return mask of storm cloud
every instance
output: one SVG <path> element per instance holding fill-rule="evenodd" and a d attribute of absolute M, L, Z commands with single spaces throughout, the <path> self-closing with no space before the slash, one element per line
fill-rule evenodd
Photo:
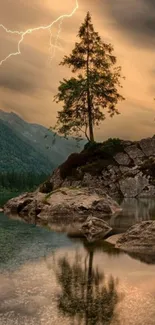
<path fill-rule="evenodd" d="M 155 88 L 154 84 L 155 74 L 154 52 L 155 42 L 155 1 L 151 0 L 79 0 L 79 9 L 72 18 L 63 20 L 61 33 L 57 46 L 55 55 L 53 58 L 50 47 L 50 35 L 54 44 L 59 28 L 59 23 L 53 26 L 51 30 L 39 31 L 26 35 L 21 46 L 21 55 L 12 57 L 0 67 L 0 108 L 9 111 L 13 111 L 17 113 L 28 121 L 44 124 L 48 127 L 55 124 L 57 112 L 62 106 L 53 102 L 53 98 L 56 93 L 60 80 L 70 77 L 71 73 L 69 69 L 59 65 L 64 55 L 69 54 L 74 46 L 74 43 L 78 40 L 76 36 L 78 32 L 79 27 L 83 21 L 88 10 L 90 11 L 95 28 L 106 42 L 112 42 L 118 60 L 118 64 L 122 66 L 122 71 L 127 80 L 122 81 L 123 86 L 122 93 L 125 97 L 126 101 L 120 104 L 118 108 L 122 114 L 112 119 L 107 118 L 103 124 L 96 131 L 96 135 L 99 140 L 109 137 L 120 137 L 134 139 L 146 136 L 151 136 L 154 132 L 154 127 L 155 103 L 153 99 L 155 96 Z M 26 0 L 1 0 L 0 20 L 0 24 L 4 24 L 7 28 L 22 31 L 42 25 L 47 25 L 64 13 L 71 13 L 75 5 L 75 0 L 66 0 L 65 2 L 61 0 Z M 16 52 L 19 39 L 18 35 L 8 34 L 0 27 L 0 61 L 11 52 Z"/>
<path fill-rule="evenodd" d="M 114 19 L 114 23 L 115 27 L 126 34 L 126 36 L 130 37 L 135 44 L 135 46 L 148 47 L 155 47 L 155 0 L 132 0 L 128 1 L 124 0 L 109 0 L 105 2 L 104 9 L 106 9 L 110 16 Z"/>

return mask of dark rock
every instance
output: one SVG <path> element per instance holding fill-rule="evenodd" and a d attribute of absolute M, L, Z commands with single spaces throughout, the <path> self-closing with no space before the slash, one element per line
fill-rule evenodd
<path fill-rule="evenodd" d="M 126 166 L 130 165 L 131 161 L 128 155 L 125 153 L 119 152 L 121 153 L 117 153 L 114 157 L 114 158 L 119 165 L 123 165 Z"/>
<path fill-rule="evenodd" d="M 40 185 L 39 190 L 41 193 L 50 193 L 53 189 L 53 181 L 52 183 L 50 179 L 44 182 L 44 183 Z"/>
<path fill-rule="evenodd" d="M 139 147 L 135 144 L 128 146 L 124 148 L 125 151 L 129 156 L 132 160 L 134 160 L 138 158 L 144 157 L 144 155 L 143 151 L 139 148 L 137 148 Z"/>
<path fill-rule="evenodd" d="M 143 152 L 147 157 L 152 156 L 154 156 L 155 154 L 155 136 L 154 136 L 151 138 L 141 139 L 143 140 L 139 141 L 139 145 L 141 148 Z"/>

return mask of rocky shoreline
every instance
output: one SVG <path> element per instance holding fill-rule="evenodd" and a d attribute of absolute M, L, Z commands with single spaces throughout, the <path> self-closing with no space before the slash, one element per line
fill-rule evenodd
<path fill-rule="evenodd" d="M 85 236 L 93 239 L 94 241 L 99 235 L 103 238 L 112 230 L 104 220 L 105 218 L 109 219 L 113 216 L 118 214 L 121 210 L 120 206 L 104 192 L 100 189 L 86 188 L 60 188 L 47 194 L 40 193 L 39 191 L 32 193 L 26 193 L 8 201 L 4 207 L 4 213 L 12 218 L 17 216 L 29 223 L 47 226 L 54 230 L 59 229 L 73 235 Z M 91 217 L 91 223 L 89 222 Z"/>
<path fill-rule="evenodd" d="M 68 232 L 70 235 L 85 236 L 89 242 L 109 237 L 114 233 L 108 222 L 112 216 L 116 216 L 122 211 L 120 207 L 113 198 L 115 196 L 119 197 L 140 198 L 155 197 L 155 135 L 154 137 L 135 142 L 118 140 L 118 139 L 108 141 L 101 144 L 93 144 L 93 147 L 86 147 L 80 154 L 72 154 L 65 163 L 60 166 L 53 172 L 52 176 L 33 193 L 26 193 L 19 196 L 8 201 L 4 207 L 4 213 L 12 217 L 16 216 L 29 223 L 47 226 L 54 230 Z M 147 220 L 131 227 L 113 243 L 115 247 L 130 254 L 142 256 L 152 256 L 155 252 L 155 221 Z"/>

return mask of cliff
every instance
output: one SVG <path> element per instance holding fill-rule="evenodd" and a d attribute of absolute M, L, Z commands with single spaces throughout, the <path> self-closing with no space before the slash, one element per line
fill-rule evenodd
<path fill-rule="evenodd" d="M 110 139 L 105 142 L 101 143 L 87 144 L 82 152 L 80 153 L 71 154 L 67 160 L 54 171 L 52 175 L 45 183 L 40 186 L 39 191 L 44 193 L 48 193 L 60 187 L 66 187 L 73 186 L 101 188 L 106 193 L 113 197 L 153 197 L 155 194 L 155 136 L 152 137 L 133 142 L 116 139 Z"/>

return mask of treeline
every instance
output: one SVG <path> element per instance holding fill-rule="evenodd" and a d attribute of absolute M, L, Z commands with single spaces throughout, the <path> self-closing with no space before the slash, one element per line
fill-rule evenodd
<path fill-rule="evenodd" d="M 38 185 L 45 181 L 49 175 L 48 175 L 44 173 L 40 174 L 36 174 L 29 172 L 30 173 L 24 172 L 26 173 L 21 172 L 17 173 L 18 172 L 0 172 L 0 191 L 9 190 L 14 191 L 31 190 L 35 189 Z"/>

